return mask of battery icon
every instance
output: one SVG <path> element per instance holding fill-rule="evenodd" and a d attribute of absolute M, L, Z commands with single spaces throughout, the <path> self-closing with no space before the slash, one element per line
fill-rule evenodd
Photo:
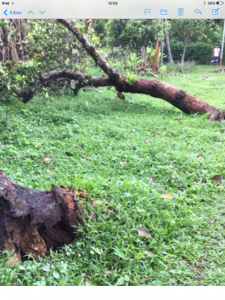
<path fill-rule="evenodd" d="M 217 3 L 216 1 L 216 5 L 223 5 L 225 3 L 222 1 L 218 1 Z"/>

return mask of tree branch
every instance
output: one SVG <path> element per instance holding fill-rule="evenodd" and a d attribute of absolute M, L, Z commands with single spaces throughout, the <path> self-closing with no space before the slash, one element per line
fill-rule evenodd
<path fill-rule="evenodd" d="M 107 61 L 94 47 L 87 39 L 86 36 L 81 34 L 78 29 L 77 30 L 71 20 L 62 19 L 58 19 L 58 22 L 62 24 L 75 35 L 89 55 L 90 55 L 99 67 L 109 76 L 111 80 L 115 82 L 118 87 L 123 87 L 124 82 L 123 78 L 115 69 L 111 68 L 108 62 Z"/>
<path fill-rule="evenodd" d="M 88 75 L 82 73 L 78 71 L 68 70 L 64 70 L 60 69 L 62 70 L 53 70 L 43 74 L 39 76 L 39 78 L 29 85 L 28 89 L 21 89 L 14 85 L 11 86 L 13 90 L 17 97 L 22 98 L 22 101 L 25 103 L 29 102 L 34 96 L 39 89 L 50 81 L 60 79 L 69 79 L 78 81 L 78 83 L 75 88 L 75 92 L 77 93 L 78 92 L 80 88 L 82 88 L 86 86 L 101 87 L 108 86 L 112 86 L 114 85 L 112 81 L 107 77 L 92 77 Z"/>

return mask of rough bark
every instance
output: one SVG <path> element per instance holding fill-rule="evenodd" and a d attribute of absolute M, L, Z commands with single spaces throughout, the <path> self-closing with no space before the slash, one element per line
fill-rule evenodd
<path fill-rule="evenodd" d="M 52 191 L 38 191 L 26 188 L 15 183 L 7 177 L 0 170 L 0 250 L 8 250 L 18 255 L 22 255 L 31 253 L 35 258 L 48 254 L 50 248 L 56 248 L 65 244 L 71 243 L 75 237 L 75 229 L 82 221 L 81 211 L 79 210 L 77 196 L 64 188 L 52 185 Z"/>
<path fill-rule="evenodd" d="M 156 80 L 140 79 L 136 79 L 134 84 L 131 86 L 127 84 L 123 92 L 136 93 L 147 94 L 153 97 L 163 99 L 171 104 L 185 113 L 189 114 L 194 113 L 209 113 L 209 120 L 220 120 L 225 118 L 225 111 L 216 109 L 216 108 L 181 89 L 175 87 L 169 84 L 161 82 Z"/>

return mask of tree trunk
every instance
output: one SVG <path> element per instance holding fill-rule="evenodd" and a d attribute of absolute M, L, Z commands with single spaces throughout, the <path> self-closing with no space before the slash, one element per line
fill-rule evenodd
<path fill-rule="evenodd" d="M 22 20 L 18 19 L 16 20 L 14 20 L 14 25 L 16 29 L 16 47 L 19 58 L 20 61 L 24 61 L 24 51 L 22 41 Z"/>
<path fill-rule="evenodd" d="M 9 42 L 10 56 L 11 60 L 15 61 L 19 61 L 19 56 L 17 50 L 16 45 L 13 40 L 13 39 Z"/>
<path fill-rule="evenodd" d="M 22 255 L 31 253 L 36 259 L 49 253 L 50 248 L 56 248 L 65 244 L 71 243 L 75 237 L 75 227 L 82 222 L 81 213 L 78 206 L 78 199 L 76 194 L 70 193 L 67 189 L 53 185 L 51 191 L 38 191 L 29 189 L 18 185 L 8 178 L 0 170 L 0 250 L 8 250 L 18 255 Z"/>
<path fill-rule="evenodd" d="M 141 49 L 142 60 L 143 60 L 142 70 L 145 72 L 146 70 L 147 63 L 145 51 L 145 46 L 143 45 Z"/>
<path fill-rule="evenodd" d="M 156 50 L 153 60 L 151 67 L 153 70 L 158 70 L 158 58 L 160 53 L 160 49 L 161 43 L 162 42 L 158 41 L 156 46 Z"/>
<path fill-rule="evenodd" d="M 35 94 L 40 88 L 51 80 L 66 79 L 74 80 L 78 82 L 74 90 L 75 95 L 79 90 L 79 89 L 87 86 L 98 87 L 114 86 L 119 93 L 119 98 L 121 98 L 121 92 L 144 94 L 149 95 L 155 98 L 159 98 L 163 99 L 182 111 L 187 114 L 194 113 L 205 113 L 209 112 L 209 119 L 216 120 L 224 119 L 225 115 L 225 112 L 217 109 L 209 104 L 189 94 L 185 91 L 166 83 L 155 80 L 143 79 L 135 79 L 132 85 L 127 83 L 126 77 L 120 77 L 120 84 L 118 85 L 108 77 L 92 77 L 84 74 L 78 71 L 68 70 L 54 70 L 41 75 L 41 76 L 36 82 L 32 84 L 30 88 L 25 91 L 20 91 L 18 87 L 12 86 L 18 97 L 22 98 L 25 103 L 31 100 Z"/>
<path fill-rule="evenodd" d="M 168 62 L 171 64 L 175 63 L 173 61 L 171 49 L 170 45 L 170 41 L 169 34 L 167 28 L 167 22 L 168 22 L 166 18 L 165 20 L 166 30 L 165 39 L 167 51 L 168 58 Z"/>
<path fill-rule="evenodd" d="M 186 51 L 187 46 L 188 42 L 188 38 L 186 37 L 185 36 L 184 42 L 184 46 L 183 53 L 181 59 L 181 63 L 184 64 Z"/>
<path fill-rule="evenodd" d="M 25 55 L 26 44 L 23 44 L 23 40 L 26 38 L 23 32 L 23 25 L 22 20 L 16 19 L 10 19 L 6 26 L 1 27 L 0 33 L 2 42 L 0 48 L 1 52 L 3 49 L 3 53 L 4 54 L 0 55 L 0 61 L 10 60 L 19 61 L 24 61 L 28 58 Z M 14 37 L 15 35 L 16 39 L 14 41 Z M 12 28 L 14 27 L 15 29 Z"/>
<path fill-rule="evenodd" d="M 209 113 L 209 120 L 221 120 L 225 118 L 225 111 L 219 110 L 207 103 L 201 100 L 194 96 L 189 94 L 185 91 L 166 83 L 161 82 L 156 80 L 140 79 L 136 79 L 133 85 L 127 84 L 122 92 L 130 93 L 134 93 L 147 94 L 151 96 L 156 98 L 160 98 L 165 100 L 172 105 L 179 109 L 185 113 L 189 114 L 194 113 Z"/>
<path fill-rule="evenodd" d="M 2 29 L 2 38 L 3 46 L 2 50 L 4 51 L 2 58 L 2 61 L 10 60 L 11 59 L 10 54 L 10 50 L 9 43 L 10 45 L 8 38 L 10 26 L 10 23 L 11 25 L 10 20 L 7 25 L 7 26 L 4 27 L 4 26 L 0 29 Z"/>

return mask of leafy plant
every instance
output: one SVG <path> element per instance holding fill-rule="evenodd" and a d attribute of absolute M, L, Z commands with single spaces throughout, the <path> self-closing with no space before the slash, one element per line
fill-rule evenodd
<path fill-rule="evenodd" d="M 126 83 L 130 84 L 128 85 L 133 85 L 135 83 L 136 75 L 132 73 L 131 74 L 128 70 L 126 73 L 126 78 L 127 76 L 126 81 Z"/>

